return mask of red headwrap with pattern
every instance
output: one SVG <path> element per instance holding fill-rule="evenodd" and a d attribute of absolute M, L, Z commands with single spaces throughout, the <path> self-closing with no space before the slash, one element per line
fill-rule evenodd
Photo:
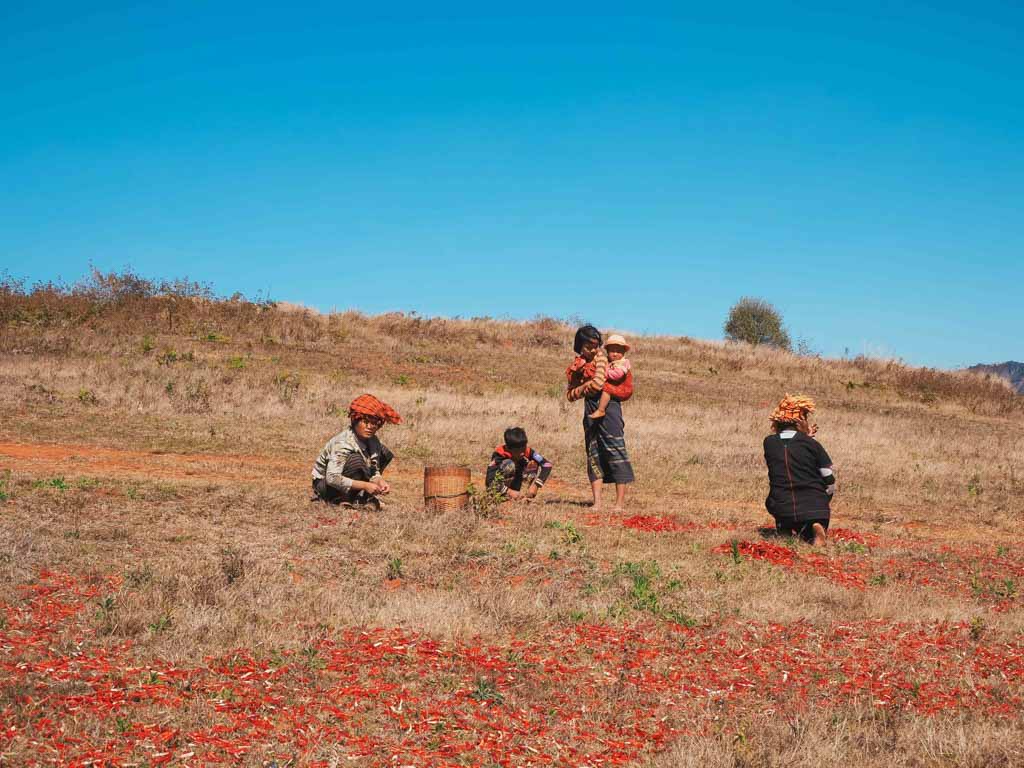
<path fill-rule="evenodd" d="M 396 424 L 401 423 L 401 417 L 395 410 L 372 395 L 364 394 L 353 400 L 349 407 L 349 418 L 354 421 L 361 417 L 366 416 L 380 419 L 387 423 Z"/>
<path fill-rule="evenodd" d="M 803 395 L 792 396 L 787 394 L 780 402 L 769 418 L 772 423 L 795 423 L 805 420 L 816 408 L 814 401 L 808 397 Z"/>

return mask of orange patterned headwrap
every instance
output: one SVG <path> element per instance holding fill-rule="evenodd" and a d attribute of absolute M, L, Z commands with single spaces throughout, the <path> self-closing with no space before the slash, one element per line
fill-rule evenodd
<path fill-rule="evenodd" d="M 808 397 L 803 395 L 792 396 L 787 394 L 780 402 L 769 418 L 772 423 L 793 423 L 805 420 L 815 409 L 815 402 Z"/>
<path fill-rule="evenodd" d="M 372 395 L 364 393 L 351 402 L 349 409 L 349 418 L 353 421 L 363 416 L 368 416 L 381 419 L 387 423 L 396 424 L 401 423 L 401 417 L 395 410 Z"/>

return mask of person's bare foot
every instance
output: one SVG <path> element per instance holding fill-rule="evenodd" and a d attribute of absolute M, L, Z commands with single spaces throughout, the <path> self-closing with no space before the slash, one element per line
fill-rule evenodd
<path fill-rule="evenodd" d="M 624 508 L 621 506 L 616 506 L 612 508 L 612 513 L 620 515 L 624 513 Z"/>
<path fill-rule="evenodd" d="M 606 413 L 603 409 L 599 409 L 592 412 L 589 416 L 589 418 L 594 420 L 599 419 L 605 417 Z"/>
<path fill-rule="evenodd" d="M 813 542 L 814 546 L 824 546 L 827 542 L 827 534 L 823 526 L 819 523 L 813 523 L 812 528 L 814 535 L 814 540 Z"/>

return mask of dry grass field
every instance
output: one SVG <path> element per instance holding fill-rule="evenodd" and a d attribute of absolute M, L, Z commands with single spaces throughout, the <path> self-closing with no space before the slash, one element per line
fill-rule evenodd
<path fill-rule="evenodd" d="M 406 315 L 316 314 L 299 308 L 210 298 L 186 283 L 158 288 L 130 276 L 99 276 L 79 288 L 0 286 L 0 765 L 493 766 L 1024 766 L 1024 502 L 1024 401 L 998 381 L 865 359 L 833 360 L 676 337 L 635 338 L 636 396 L 625 407 L 628 442 L 638 477 L 623 516 L 589 510 L 579 405 L 564 402 L 564 369 L 571 357 L 572 326 L 556 321 L 439 320 Z M 768 535 L 761 445 L 771 407 L 786 392 L 806 392 L 819 403 L 820 437 L 837 464 L 832 543 L 822 551 Z M 373 514 L 309 502 L 309 470 L 322 444 L 344 424 L 347 402 L 366 390 L 393 404 L 406 421 L 380 435 L 397 455 L 387 507 Z M 502 429 L 520 424 L 556 468 L 538 502 L 476 513 L 427 514 L 421 501 L 424 465 L 470 464 L 477 482 Z"/>

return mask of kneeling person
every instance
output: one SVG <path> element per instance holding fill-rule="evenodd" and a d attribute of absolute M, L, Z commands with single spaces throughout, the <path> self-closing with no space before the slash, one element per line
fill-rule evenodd
<path fill-rule="evenodd" d="M 767 510 L 775 519 L 777 531 L 782 534 L 798 536 L 809 543 L 817 545 L 825 543 L 830 520 L 830 502 L 837 485 L 832 460 L 824 448 L 815 438 L 817 427 L 809 422 L 809 418 L 816 405 L 807 397 L 786 395 L 770 417 L 773 433 L 764 439 L 764 456 L 768 471 L 770 490 L 765 503 Z"/>
<path fill-rule="evenodd" d="M 486 472 L 486 486 L 508 499 L 515 500 L 534 498 L 551 473 L 553 465 L 538 452 L 528 446 L 527 436 L 523 428 L 515 427 L 504 431 L 504 444 L 495 448 Z"/>
<path fill-rule="evenodd" d="M 331 504 L 365 504 L 380 508 L 378 497 L 391 491 L 389 485 L 381 475 L 393 458 L 392 453 L 375 435 L 386 423 L 399 424 L 402 420 L 396 411 L 372 395 L 364 394 L 355 399 L 349 406 L 350 426 L 329 440 L 319 454 L 312 471 L 312 486 L 318 498 Z"/>

